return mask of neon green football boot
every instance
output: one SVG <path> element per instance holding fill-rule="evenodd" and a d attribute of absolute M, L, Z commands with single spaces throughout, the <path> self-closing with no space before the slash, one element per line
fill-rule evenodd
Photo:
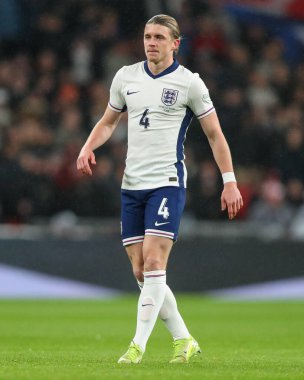
<path fill-rule="evenodd" d="M 138 364 L 140 363 L 144 352 L 142 350 L 139 345 L 136 344 L 132 341 L 126 353 L 122 356 L 120 358 L 118 361 L 119 364 Z"/>
<path fill-rule="evenodd" d="M 189 338 L 185 339 L 180 339 L 176 340 L 173 342 L 173 346 L 174 350 L 173 357 L 170 362 L 171 363 L 188 363 L 191 358 L 196 355 L 202 352 L 196 340 L 192 337 Z"/>

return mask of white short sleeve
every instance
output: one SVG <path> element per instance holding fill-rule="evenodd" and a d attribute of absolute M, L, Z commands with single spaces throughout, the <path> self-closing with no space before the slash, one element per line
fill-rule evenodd
<path fill-rule="evenodd" d="M 215 110 L 211 98 L 210 100 L 209 92 L 205 84 L 202 80 L 197 73 L 195 73 L 192 80 L 189 88 L 188 97 L 188 105 L 194 114 L 198 119 L 202 118 L 206 116 Z"/>
<path fill-rule="evenodd" d="M 124 97 L 122 93 L 123 77 L 123 68 L 118 71 L 114 77 L 110 88 L 110 92 L 109 107 L 113 110 L 117 112 L 124 112 L 126 109 L 126 105 Z"/>

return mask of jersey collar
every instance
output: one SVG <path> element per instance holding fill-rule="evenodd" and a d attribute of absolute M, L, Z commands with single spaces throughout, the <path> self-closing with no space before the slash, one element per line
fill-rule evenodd
<path fill-rule="evenodd" d="M 148 64 L 146 60 L 144 63 L 144 68 L 147 74 L 154 79 L 156 79 L 163 76 L 168 74 L 174 71 L 178 68 L 179 64 L 179 63 L 174 57 L 174 61 L 170 66 L 160 73 L 156 75 L 153 74 L 150 70 L 148 66 Z"/>

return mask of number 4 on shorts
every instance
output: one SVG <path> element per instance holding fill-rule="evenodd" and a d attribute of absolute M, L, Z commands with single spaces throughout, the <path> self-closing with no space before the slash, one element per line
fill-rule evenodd
<path fill-rule="evenodd" d="M 164 219 L 168 219 L 169 215 L 169 210 L 167 206 L 166 208 L 166 206 L 168 199 L 169 198 L 163 198 L 159 208 L 158 211 L 158 215 L 164 216 L 163 217 Z"/>

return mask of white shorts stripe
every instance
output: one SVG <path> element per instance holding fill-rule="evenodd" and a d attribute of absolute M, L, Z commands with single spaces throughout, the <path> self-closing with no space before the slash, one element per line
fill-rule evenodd
<path fill-rule="evenodd" d="M 152 229 L 146 229 L 145 232 L 146 235 L 159 236 L 163 237 L 174 238 L 174 233 Z"/>
<path fill-rule="evenodd" d="M 143 242 L 144 238 L 144 236 L 137 236 L 128 238 L 122 240 L 123 244 L 123 246 L 135 243 L 142 242 Z"/>

